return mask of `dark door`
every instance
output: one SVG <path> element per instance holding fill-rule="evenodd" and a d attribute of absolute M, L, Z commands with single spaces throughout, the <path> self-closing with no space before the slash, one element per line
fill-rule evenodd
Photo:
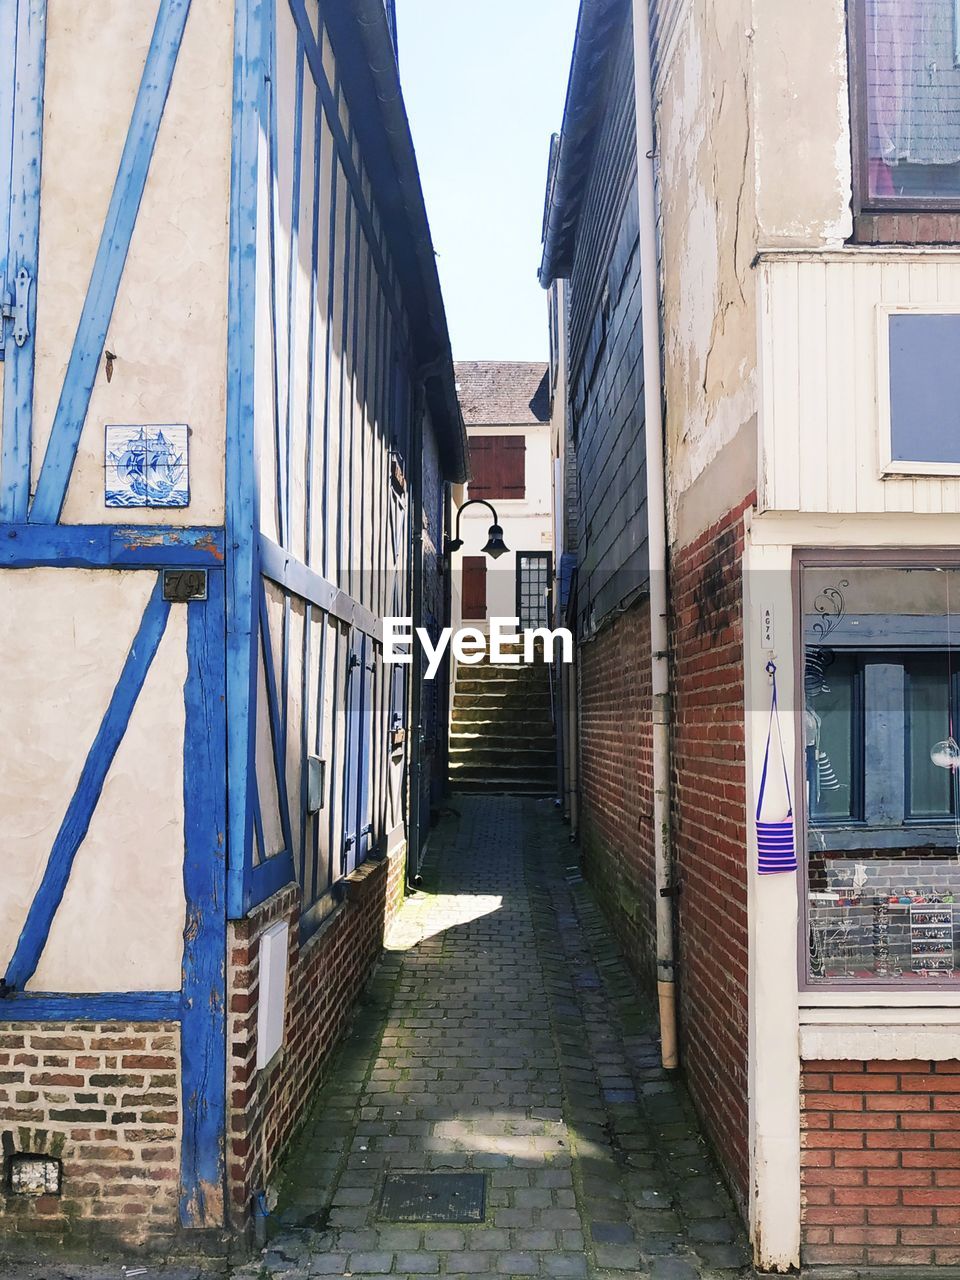
<path fill-rule="evenodd" d="M 547 626 L 549 622 L 550 555 L 546 552 L 517 552 L 517 612 L 520 630 L 531 628 Z"/>
<path fill-rule="evenodd" d="M 485 619 L 487 615 L 486 584 L 486 556 L 464 556 L 462 562 L 462 615 L 464 619 Z"/>

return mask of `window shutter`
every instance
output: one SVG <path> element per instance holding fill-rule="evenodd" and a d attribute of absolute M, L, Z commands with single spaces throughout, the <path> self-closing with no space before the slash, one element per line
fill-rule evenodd
<path fill-rule="evenodd" d="M 501 487 L 500 497 L 504 498 L 521 499 L 525 498 L 525 438 L 521 436 L 510 436 L 500 438 L 500 449 L 501 465 L 500 469 Z"/>
<path fill-rule="evenodd" d="M 468 494 L 469 498 L 502 499 L 523 499 L 525 495 L 525 438 L 521 436 L 489 436 L 470 438 L 471 479 Z"/>
<path fill-rule="evenodd" d="M 486 587 L 486 556 L 464 556 L 462 562 L 462 614 L 465 619 L 485 619 L 487 612 Z"/>
<path fill-rule="evenodd" d="M 470 439 L 469 446 L 471 470 L 471 478 L 468 490 L 468 498 L 490 498 L 495 496 L 493 483 L 492 464 L 494 460 L 493 437 L 475 437 Z"/>

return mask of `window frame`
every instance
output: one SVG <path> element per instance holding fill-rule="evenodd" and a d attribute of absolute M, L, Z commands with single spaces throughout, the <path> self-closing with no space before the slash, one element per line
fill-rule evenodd
<path fill-rule="evenodd" d="M 797 976 L 799 998 L 849 994 L 896 994 L 899 1003 L 907 996 L 919 996 L 923 991 L 960 994 L 960 968 L 949 978 L 929 977 L 920 982 L 892 976 L 852 981 L 836 978 L 814 980 L 808 972 L 810 920 L 809 883 L 807 835 L 809 815 L 807 809 L 806 780 L 804 668 L 805 648 L 802 579 L 804 569 L 834 567 L 838 569 L 876 568 L 923 569 L 949 568 L 960 570 L 960 547 L 931 547 L 917 549 L 811 548 L 794 548 L 791 571 L 792 579 L 794 661 L 793 665 L 794 685 L 797 695 L 794 700 L 794 814 L 797 855 L 796 887 L 797 895 Z M 903 654 L 901 650 L 891 650 L 891 654 Z"/>
<path fill-rule="evenodd" d="M 936 213 L 960 213 L 960 195 L 949 197 L 888 196 L 879 199 L 871 196 L 869 188 L 869 143 L 867 123 L 867 43 L 866 0 L 847 0 L 847 35 L 852 173 L 852 209 L 854 218 L 887 214 Z M 960 0 L 953 0 L 955 23 Z M 955 25 L 954 46 L 959 44 Z"/>

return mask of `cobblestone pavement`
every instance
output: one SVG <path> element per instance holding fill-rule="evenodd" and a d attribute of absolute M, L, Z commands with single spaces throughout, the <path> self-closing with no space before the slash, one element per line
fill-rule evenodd
<path fill-rule="evenodd" d="M 452 812 L 434 833 L 423 892 L 407 901 L 390 935 L 386 957 L 291 1160 L 271 1223 L 272 1239 L 259 1260 L 234 1271 L 235 1280 L 261 1276 L 438 1276 L 649 1277 L 653 1280 L 708 1280 L 747 1272 L 747 1252 L 739 1223 L 700 1138 L 682 1089 L 662 1073 L 649 1013 L 637 1005 L 634 984 L 576 868 L 563 829 L 549 803 L 510 797 L 455 797 Z M 486 1178 L 486 1220 L 475 1225 L 395 1224 L 381 1219 L 379 1201 L 384 1175 L 392 1171 L 475 1171 Z"/>

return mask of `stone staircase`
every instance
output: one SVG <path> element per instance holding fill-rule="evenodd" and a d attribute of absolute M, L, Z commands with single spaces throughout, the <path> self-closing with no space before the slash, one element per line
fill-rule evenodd
<path fill-rule="evenodd" d="M 555 733 L 551 715 L 549 671 L 542 659 L 530 664 L 492 664 L 486 656 L 476 665 L 457 664 L 450 730 L 450 786 L 454 792 L 511 793 L 550 795 L 556 792 L 556 758 Z"/>

